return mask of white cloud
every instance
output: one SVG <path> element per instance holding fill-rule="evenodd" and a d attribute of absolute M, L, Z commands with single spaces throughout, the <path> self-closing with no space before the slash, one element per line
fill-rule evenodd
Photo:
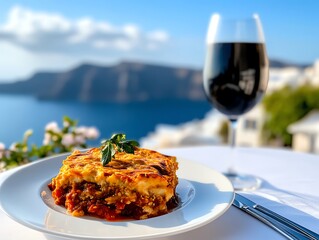
<path fill-rule="evenodd" d="M 147 36 L 150 41 L 160 42 L 164 42 L 163 43 L 168 41 L 169 40 L 169 36 L 168 35 L 165 31 L 163 31 L 157 30 L 159 31 L 154 31 L 148 34 Z"/>
<path fill-rule="evenodd" d="M 169 41 L 169 35 L 165 31 L 157 30 L 149 32 L 143 32 L 138 26 L 131 24 L 127 24 L 123 26 L 114 26 L 107 22 L 97 21 L 91 18 L 81 18 L 76 20 L 72 20 L 55 13 L 37 12 L 18 6 L 16 6 L 11 9 L 5 22 L 0 25 L 0 41 L 7 41 L 19 47 L 37 52 L 74 53 L 88 52 L 106 50 L 118 51 L 151 50 L 158 49 Z"/>
<path fill-rule="evenodd" d="M 1 69 L 0 76 L 0 82 L 9 82 L 13 80 L 21 80 L 29 77 L 36 72 L 41 71 L 62 71 L 74 67 L 82 62 L 90 61 L 89 62 L 105 63 L 107 61 L 105 59 L 98 61 L 94 58 L 90 56 L 90 59 L 86 58 L 87 59 L 71 56 L 73 55 L 68 55 L 51 53 L 49 54 L 45 53 L 41 53 L 35 54 L 22 48 L 20 48 L 10 43 L 4 42 L 0 44 L 0 65 Z M 110 62 L 110 58 L 108 61 Z"/>
<path fill-rule="evenodd" d="M 0 77 L 0 81 L 7 81 L 11 79 L 18 79 L 22 78 L 31 74 L 33 70 L 29 66 L 32 58 L 32 54 L 24 49 L 18 48 L 13 45 L 5 42 L 0 44 L 0 64 L 1 68 Z"/>

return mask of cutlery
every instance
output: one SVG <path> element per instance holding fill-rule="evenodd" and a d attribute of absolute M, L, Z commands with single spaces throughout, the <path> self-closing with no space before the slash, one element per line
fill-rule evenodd
<path fill-rule="evenodd" d="M 306 228 L 301 226 L 282 216 L 256 203 L 237 193 L 235 193 L 235 197 L 233 205 L 242 210 L 261 221 L 267 225 L 280 233 L 289 239 L 307 239 L 314 240 L 319 239 L 319 235 Z"/>

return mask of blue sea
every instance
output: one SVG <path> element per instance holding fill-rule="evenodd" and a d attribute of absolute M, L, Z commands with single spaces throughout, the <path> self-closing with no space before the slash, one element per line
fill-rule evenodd
<path fill-rule="evenodd" d="M 153 101 L 142 103 L 129 103 L 125 104 L 109 103 L 85 103 L 74 101 L 43 101 L 30 96 L 12 95 L 0 95 L 0 142 L 4 142 L 8 148 L 12 142 L 21 141 L 26 130 L 32 129 L 34 133 L 30 138 L 30 142 L 38 145 L 42 144 L 45 126 L 48 122 L 55 121 L 62 127 L 62 120 L 63 116 L 68 116 L 78 121 L 78 125 L 87 126 L 94 126 L 99 129 L 101 135 L 99 139 L 88 143 L 92 146 L 98 145 L 103 138 L 109 138 L 111 134 L 121 132 L 126 134 L 128 139 L 134 139 L 138 140 L 154 130 L 157 124 L 169 124 L 176 125 L 196 119 L 202 119 L 211 108 L 210 104 L 204 101 L 198 102 L 183 100 L 174 100 Z"/>

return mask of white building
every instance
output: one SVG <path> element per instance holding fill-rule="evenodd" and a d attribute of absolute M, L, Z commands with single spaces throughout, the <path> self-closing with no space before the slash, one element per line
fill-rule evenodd
<path fill-rule="evenodd" d="M 192 145 L 213 145 L 220 144 L 220 140 L 217 133 L 220 127 L 221 122 L 227 119 L 223 115 L 219 113 L 214 109 L 206 114 L 205 118 L 200 120 L 195 120 L 182 124 L 176 126 L 161 124 L 156 127 L 155 132 L 149 134 L 144 138 L 140 139 L 141 146 L 154 149 L 159 148 L 163 148 L 183 146 Z"/>
<path fill-rule="evenodd" d="M 293 134 L 292 148 L 297 151 L 306 152 L 317 153 L 318 155 L 319 151 L 319 110 L 314 110 L 300 120 L 288 126 L 288 132 L 292 134 Z"/>
<path fill-rule="evenodd" d="M 274 68 L 270 69 L 269 74 L 269 81 L 267 89 L 267 93 L 270 93 L 276 90 L 288 85 L 291 86 L 296 87 L 301 84 L 302 84 L 304 78 L 304 70 L 299 68 L 292 67 L 289 67 L 285 68 Z"/>
<path fill-rule="evenodd" d="M 257 106 L 247 113 L 240 118 L 239 119 L 237 127 L 236 144 L 236 145 L 241 146 L 246 146 L 257 147 L 262 145 L 262 128 L 265 121 L 265 115 L 264 110 L 261 104 L 258 104 Z"/>
<path fill-rule="evenodd" d="M 318 86 L 319 84 L 319 60 L 315 61 L 314 65 L 305 69 L 304 74 L 304 78 L 305 82 L 309 82 L 311 84 Z"/>

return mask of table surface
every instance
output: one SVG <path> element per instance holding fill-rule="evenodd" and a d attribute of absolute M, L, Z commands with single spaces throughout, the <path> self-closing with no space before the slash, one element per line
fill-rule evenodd
<path fill-rule="evenodd" d="M 233 166 L 239 172 L 252 174 L 260 177 L 263 181 L 261 188 L 257 190 L 249 192 L 242 192 L 242 194 L 270 209 L 310 229 L 315 232 L 319 233 L 319 156 L 315 155 L 293 152 L 289 150 L 277 149 L 251 148 L 241 148 L 231 149 L 227 147 L 219 146 L 203 146 L 199 147 L 190 147 L 166 149 L 159 150 L 165 154 L 174 155 L 181 159 L 187 159 L 201 163 L 218 171 L 226 171 L 229 166 Z M 163 238 L 157 240 L 188 240 L 199 239 L 203 240 L 220 239 L 228 239 L 235 240 L 244 239 L 248 240 L 253 239 L 286 239 L 265 225 L 232 206 L 226 213 L 214 221 L 200 228 L 184 233 Z M 59 239 L 28 228 L 17 223 L 7 216 L 4 212 L 0 211 L 0 240 L 17 240 L 22 239 L 26 240 Z M 0 174 L 0 184 L 5 177 L 16 170 L 11 170 Z"/>

